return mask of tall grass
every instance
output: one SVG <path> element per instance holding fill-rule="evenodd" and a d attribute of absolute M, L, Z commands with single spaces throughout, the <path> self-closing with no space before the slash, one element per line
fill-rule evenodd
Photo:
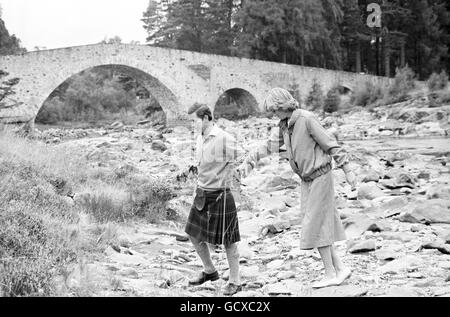
<path fill-rule="evenodd" d="M 4 296 L 46 296 L 53 295 L 53 279 L 67 263 L 75 261 L 78 255 L 77 230 L 78 214 L 47 180 L 47 176 L 40 171 L 22 162 L 12 162 L 0 156 L 0 289 Z"/>
<path fill-rule="evenodd" d="M 61 177 L 74 183 L 85 180 L 88 178 L 87 161 L 81 158 L 75 150 L 71 150 L 64 148 L 53 147 L 30 139 L 18 137 L 7 131 L 0 131 L 0 157 L 9 162 L 20 162 L 34 169 L 41 171 L 43 175 L 54 177 Z"/>
<path fill-rule="evenodd" d="M 104 181 L 94 168 L 90 167 L 85 158 L 70 150 L 49 146 L 35 141 L 17 137 L 7 132 L 0 132 L 0 296 L 47 296 L 58 295 L 56 284 L 57 277 L 65 274 L 69 265 L 78 261 L 89 253 L 100 251 L 115 237 L 109 222 L 118 222 L 135 217 L 139 217 L 154 222 L 167 218 L 166 204 L 173 196 L 170 183 L 156 179 L 151 180 L 131 174 L 117 177 L 112 170 L 104 176 L 109 182 Z M 95 222 L 83 222 L 86 214 L 91 215 Z"/>
<path fill-rule="evenodd" d="M 96 221 L 103 223 L 111 221 L 118 222 L 122 222 L 130 219 L 139 218 L 144 219 L 150 223 L 157 223 L 163 220 L 178 220 L 176 216 L 170 214 L 167 205 L 168 201 L 174 197 L 174 194 L 171 186 L 167 180 L 157 179 L 148 179 L 129 175 L 123 182 L 113 185 L 104 184 L 101 188 L 88 190 L 88 193 L 82 195 L 80 201 L 80 205 L 86 212 L 94 217 Z"/>

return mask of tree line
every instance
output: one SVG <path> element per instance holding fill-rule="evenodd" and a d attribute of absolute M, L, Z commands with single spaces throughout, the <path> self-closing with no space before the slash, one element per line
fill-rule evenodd
<path fill-rule="evenodd" d="M 420 79 L 426 79 L 434 72 L 450 69 L 450 56 L 448 50 L 450 42 L 450 2 L 446 0 L 256 0 L 150 0 L 142 19 L 148 35 L 147 40 L 149 44 L 164 47 L 231 56 L 252 58 L 270 61 L 387 76 L 395 76 L 395 69 L 409 65 Z M 369 27 L 367 23 L 369 13 L 367 9 L 370 3 L 378 3 L 381 9 L 381 28 Z"/>

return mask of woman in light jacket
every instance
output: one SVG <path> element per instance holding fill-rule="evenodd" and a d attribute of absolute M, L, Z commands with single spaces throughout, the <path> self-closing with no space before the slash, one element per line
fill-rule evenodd
<path fill-rule="evenodd" d="M 274 113 L 280 120 L 278 129 L 274 129 L 268 142 L 249 155 L 239 168 L 242 177 L 246 177 L 255 166 L 257 161 L 266 156 L 279 151 L 281 146 L 286 145 L 290 164 L 293 170 L 302 179 L 301 192 L 301 207 L 303 216 L 300 247 L 305 250 L 318 249 L 325 268 L 325 277 L 313 285 L 314 288 L 319 288 L 342 284 L 351 274 L 351 270 L 343 265 L 333 245 L 337 241 L 346 240 L 344 229 L 335 205 L 335 196 L 332 169 L 332 157 L 338 167 L 345 171 L 347 182 L 355 189 L 355 176 L 349 167 L 347 154 L 326 131 L 313 113 L 300 108 L 298 103 L 289 92 L 281 88 L 274 88 L 269 94 L 264 103 L 265 110 Z"/>

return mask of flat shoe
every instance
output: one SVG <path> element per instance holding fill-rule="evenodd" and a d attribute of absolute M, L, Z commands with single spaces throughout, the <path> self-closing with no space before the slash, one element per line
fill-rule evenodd
<path fill-rule="evenodd" d="M 219 279 L 219 275 L 217 271 L 216 272 L 209 274 L 202 272 L 201 273 L 199 277 L 189 281 L 189 285 L 192 286 L 198 286 L 203 284 L 207 282 L 208 281 L 215 281 Z"/>
<path fill-rule="evenodd" d="M 232 283 L 229 283 L 225 286 L 224 291 L 224 296 L 231 296 L 237 294 L 237 293 L 242 291 L 242 287 L 241 285 L 237 285 Z"/>
<path fill-rule="evenodd" d="M 338 286 L 336 277 L 331 279 L 325 279 L 321 281 L 317 282 L 312 285 L 312 288 L 317 289 L 329 287 L 334 286 Z"/>
<path fill-rule="evenodd" d="M 346 268 L 339 274 L 338 274 L 336 278 L 338 285 L 340 285 L 352 275 L 352 273 L 351 269 L 347 268 Z"/>

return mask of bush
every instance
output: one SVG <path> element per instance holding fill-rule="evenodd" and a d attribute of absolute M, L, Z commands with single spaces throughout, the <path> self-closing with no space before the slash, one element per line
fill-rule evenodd
<path fill-rule="evenodd" d="M 305 103 L 307 107 L 307 109 L 312 110 L 317 110 L 323 107 L 324 101 L 324 96 L 321 85 L 320 84 L 316 79 L 314 79 L 313 84 L 309 93 L 306 99 Z"/>
<path fill-rule="evenodd" d="M 39 112 L 36 118 L 36 122 L 38 122 L 44 124 L 54 124 L 60 121 L 62 121 L 62 116 L 65 111 L 64 110 L 64 103 L 58 98 L 53 98 L 46 103 L 46 106 L 42 107 L 42 108 Z"/>
<path fill-rule="evenodd" d="M 332 88 L 327 94 L 324 104 L 323 110 L 328 113 L 332 113 L 338 111 L 341 101 L 341 99 L 338 88 Z"/>
<path fill-rule="evenodd" d="M 153 125 L 166 125 L 167 119 L 167 117 L 164 111 L 159 111 L 152 113 L 148 118 Z"/>
<path fill-rule="evenodd" d="M 54 288 L 52 282 L 54 277 L 67 263 L 75 261 L 77 257 L 77 244 L 73 240 L 76 236 L 66 234 L 68 227 L 78 222 L 78 216 L 57 192 L 50 183 L 46 181 L 46 176 L 29 166 L 14 162 L 7 162 L 3 160 L 0 163 L 0 292 L 5 296 L 48 296 L 53 294 Z"/>
<path fill-rule="evenodd" d="M 80 182 L 87 177 L 85 161 L 79 159 L 69 151 L 56 149 L 2 132 L 0 136 L 0 296 L 57 296 L 66 294 L 59 287 L 58 278 L 66 272 L 70 264 L 77 262 L 84 252 L 101 251 L 96 237 L 91 237 L 91 233 L 80 225 L 79 210 L 66 195 L 70 195 L 73 182 Z"/>
<path fill-rule="evenodd" d="M 384 92 L 382 86 L 378 84 L 374 84 L 373 82 L 368 80 L 368 81 L 364 82 L 358 86 L 356 88 L 351 98 L 351 103 L 357 106 L 365 107 L 376 102 L 384 98 Z"/>
<path fill-rule="evenodd" d="M 167 203 L 175 196 L 169 181 L 158 179 L 154 180 L 141 182 L 141 183 L 133 181 L 133 182 L 129 184 L 131 190 L 130 201 L 132 208 L 132 215 L 139 217 L 144 218 L 151 223 L 156 223 L 162 220 L 168 219 Z"/>
<path fill-rule="evenodd" d="M 438 92 L 437 91 L 437 95 L 438 99 L 437 98 L 438 103 L 443 105 L 446 104 L 450 104 L 450 91 L 448 90 L 442 90 Z"/>
<path fill-rule="evenodd" d="M 408 93 L 415 88 L 415 74 L 413 70 L 407 66 L 403 68 L 396 68 L 396 75 L 392 84 L 389 86 L 385 102 L 386 104 L 390 104 L 400 102 L 407 100 Z"/>
<path fill-rule="evenodd" d="M 126 177 L 123 183 L 112 186 L 105 186 L 93 193 L 84 195 L 80 202 L 80 206 L 97 221 L 101 223 L 123 221 L 137 217 L 145 219 L 151 223 L 156 223 L 162 220 L 168 219 L 167 208 L 168 201 L 174 197 L 171 185 L 168 181 L 158 179 L 150 180 L 135 177 L 131 175 Z"/>
<path fill-rule="evenodd" d="M 112 221 L 124 221 L 129 218 L 130 218 L 131 214 L 127 213 L 127 209 L 125 205 L 127 201 L 122 201 L 117 199 L 111 195 L 107 193 L 103 192 L 104 193 L 86 195 L 80 203 L 80 205 L 87 213 L 92 215 L 95 219 L 97 221 L 101 223 L 106 223 Z"/>
<path fill-rule="evenodd" d="M 449 78 L 447 73 L 444 69 L 440 74 L 434 73 L 431 75 L 427 82 L 428 87 L 429 91 L 434 91 L 443 90 L 447 88 L 448 86 L 448 82 Z"/>

